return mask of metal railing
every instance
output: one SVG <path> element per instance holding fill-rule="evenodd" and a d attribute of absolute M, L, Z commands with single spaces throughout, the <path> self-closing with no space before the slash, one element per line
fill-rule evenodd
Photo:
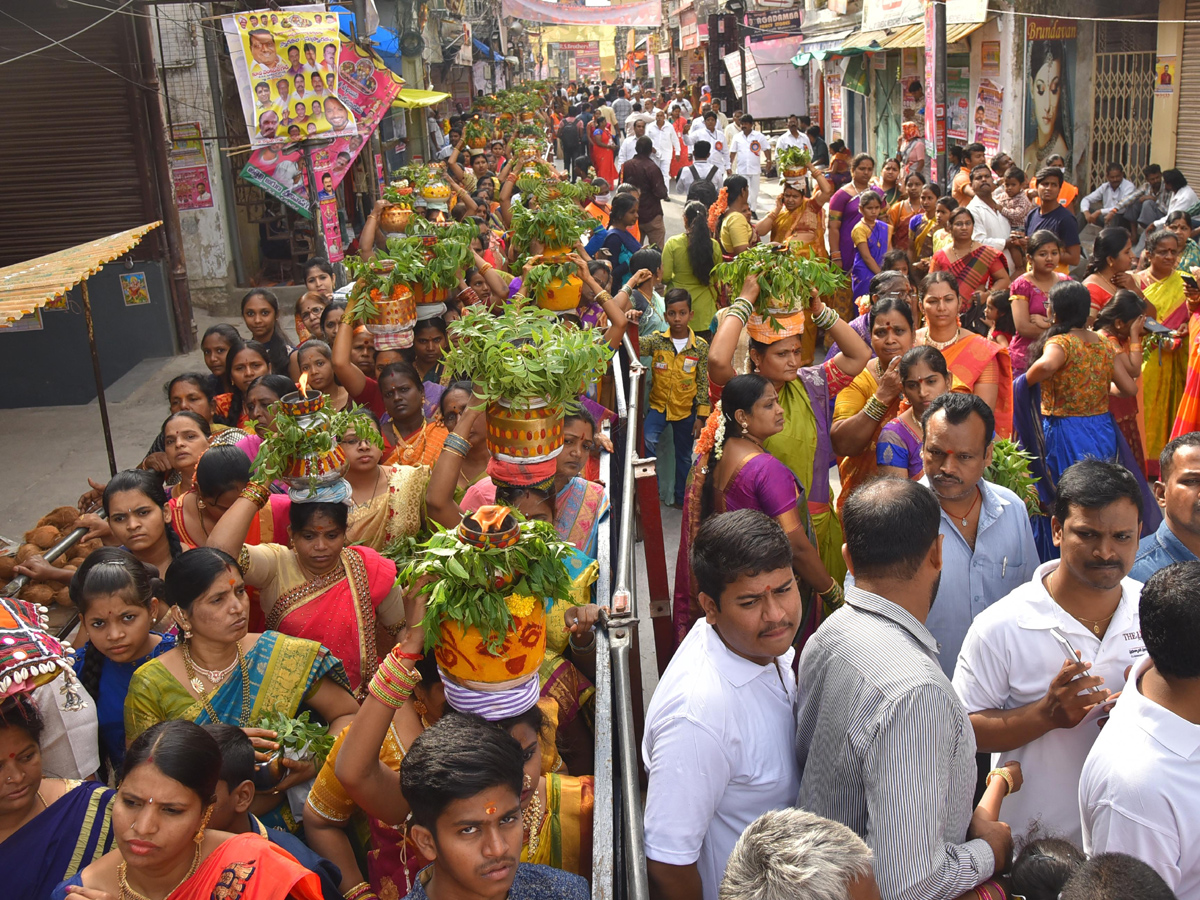
<path fill-rule="evenodd" d="M 616 564 L 611 566 L 611 517 L 603 524 L 599 542 L 600 577 L 597 587 L 597 599 L 610 598 L 610 612 L 597 630 L 594 831 L 592 896 L 596 900 L 648 900 L 649 888 L 644 847 L 631 666 L 641 664 L 633 655 L 634 631 L 638 625 L 636 598 L 632 590 L 634 565 L 635 464 L 637 460 L 637 429 L 641 380 L 645 370 L 627 335 L 623 344 L 629 358 L 628 386 L 618 368 L 614 379 L 618 417 L 624 424 L 623 452 L 619 461 L 622 473 L 620 502 L 615 507 L 619 535 Z M 601 476 L 606 485 L 612 485 L 612 455 L 602 455 Z"/>

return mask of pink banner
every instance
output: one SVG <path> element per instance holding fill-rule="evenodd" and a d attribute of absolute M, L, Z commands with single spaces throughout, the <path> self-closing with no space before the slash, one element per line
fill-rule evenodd
<path fill-rule="evenodd" d="M 662 23 L 662 12 L 660 0 L 651 0 L 618 6 L 596 7 L 555 3 L 542 0 L 502 0 L 501 9 L 503 15 L 546 24 L 631 26 L 659 28 Z"/>

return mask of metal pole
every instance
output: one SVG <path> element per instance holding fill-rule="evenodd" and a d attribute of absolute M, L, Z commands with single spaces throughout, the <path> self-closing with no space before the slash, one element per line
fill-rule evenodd
<path fill-rule="evenodd" d="M 934 20 L 936 37 L 934 78 L 935 84 L 935 127 L 939 136 L 944 136 L 947 123 L 946 108 L 947 93 L 946 88 L 946 45 L 947 33 L 946 6 L 945 2 L 934 2 Z M 938 172 L 949 188 L 949 181 L 946 177 L 948 161 L 948 139 L 942 137 L 942 149 L 938 155 Z"/>
<path fill-rule="evenodd" d="M 744 12 L 739 17 L 738 40 L 741 65 L 741 105 L 744 113 L 749 113 L 747 81 L 746 50 L 746 30 L 745 25 L 748 13 Z"/>
<path fill-rule="evenodd" d="M 613 712 L 619 738 L 618 744 L 623 800 L 621 808 L 625 838 L 624 858 L 627 862 L 627 877 L 630 899 L 641 900 L 650 897 L 645 855 L 643 826 L 637 776 L 639 763 L 636 746 L 632 697 L 633 688 L 630 678 L 632 630 L 637 627 L 636 620 L 628 620 L 609 632 L 612 661 L 612 677 L 614 701 Z M 632 449 L 627 455 L 627 459 L 632 457 Z"/>
<path fill-rule="evenodd" d="M 83 307 L 98 401 L 111 476 L 115 476 L 118 472 L 105 396 L 105 389 L 94 331 L 94 325 L 87 280 L 86 279 L 80 284 Z"/>
<path fill-rule="evenodd" d="M 630 360 L 629 374 L 630 378 L 629 394 L 627 398 L 626 439 L 626 454 L 623 462 L 624 478 L 622 485 L 621 524 L 612 611 L 615 617 L 636 615 L 630 592 L 634 527 L 633 516 L 635 488 L 634 479 L 634 469 L 640 393 L 640 380 L 645 370 L 629 337 L 625 334 L 623 342 Z"/>

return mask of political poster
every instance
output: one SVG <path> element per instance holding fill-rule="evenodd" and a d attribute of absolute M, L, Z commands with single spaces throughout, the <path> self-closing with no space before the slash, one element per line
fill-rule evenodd
<path fill-rule="evenodd" d="M 969 77 L 970 73 L 968 68 L 948 67 L 946 71 L 946 136 L 949 141 L 964 144 L 968 142 L 968 124 L 970 120 L 969 105 Z"/>
<path fill-rule="evenodd" d="M 329 175 L 334 189 L 339 185 L 363 146 L 368 141 L 403 85 L 403 80 L 389 70 L 379 57 L 343 38 L 337 59 L 339 99 L 353 113 L 358 131 L 313 151 L 313 166 L 319 186 L 323 184 L 325 175 Z M 253 152 L 240 175 L 307 217 L 309 210 L 300 149 L 294 145 L 277 142 Z"/>
<path fill-rule="evenodd" d="M 337 14 L 321 11 L 298 11 L 293 8 L 284 10 L 264 10 L 236 14 L 233 18 L 240 53 L 232 58 L 235 75 L 243 95 L 243 107 L 246 112 L 245 97 L 250 96 L 247 123 L 251 144 L 258 148 L 283 140 L 343 136 L 356 134 L 355 122 L 348 108 L 339 98 L 339 30 Z"/>
<path fill-rule="evenodd" d="M 999 151 L 1001 119 L 1004 89 L 1002 85 L 988 78 L 981 78 L 977 93 L 977 97 L 973 117 L 973 141 L 984 144 L 989 159 Z"/>
<path fill-rule="evenodd" d="M 177 208 L 181 210 L 212 208 L 213 202 L 208 166 L 196 166 L 194 167 L 172 167 L 171 172 Z"/>
<path fill-rule="evenodd" d="M 1073 162 L 1073 134 L 1074 82 L 1078 21 L 1071 19 L 1029 18 L 1025 24 L 1025 52 L 1026 70 L 1023 167 L 1030 173 L 1043 167 L 1052 155 L 1062 155 L 1070 172 Z"/>

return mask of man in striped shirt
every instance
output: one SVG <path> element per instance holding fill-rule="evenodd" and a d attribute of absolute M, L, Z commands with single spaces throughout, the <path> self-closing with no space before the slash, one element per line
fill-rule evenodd
<path fill-rule="evenodd" d="M 913 481 L 882 479 L 863 486 L 848 499 L 843 512 L 847 561 L 856 583 L 846 589 L 846 605 L 824 622 L 802 652 L 798 679 L 799 709 L 795 751 L 802 774 L 797 806 L 842 823 L 863 837 L 874 853 L 876 877 L 883 900 L 952 900 L 1008 866 L 1013 844 L 1008 826 L 971 813 L 976 778 L 975 741 L 969 718 L 937 660 L 937 643 L 924 624 L 937 593 L 942 561 L 939 505 L 930 490 Z"/>

